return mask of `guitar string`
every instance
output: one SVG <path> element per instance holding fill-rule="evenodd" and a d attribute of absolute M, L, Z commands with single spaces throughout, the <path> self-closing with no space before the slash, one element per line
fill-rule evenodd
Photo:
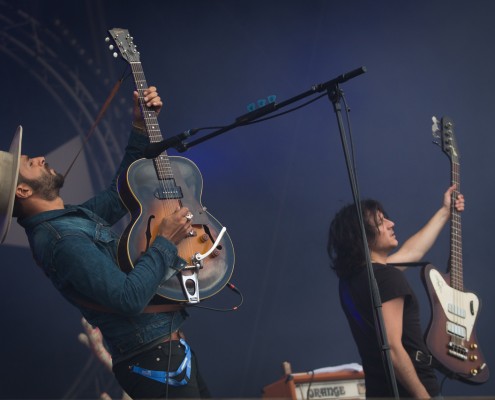
<path fill-rule="evenodd" d="M 460 177 L 459 164 L 453 161 L 452 168 L 452 183 L 456 184 L 456 188 L 452 194 L 451 206 L 452 212 L 452 223 L 451 236 L 452 244 L 451 248 L 452 268 L 451 273 L 452 285 L 454 289 L 454 320 L 457 325 L 464 326 L 462 322 L 462 316 L 458 314 L 461 310 L 467 314 L 467 311 L 462 301 L 463 297 L 461 293 L 463 290 L 463 286 L 462 277 L 460 269 L 462 264 L 462 247 L 460 247 L 461 235 L 460 215 L 455 206 L 455 201 L 460 191 Z M 455 341 L 458 345 L 462 345 L 463 339 L 454 335 Z M 467 338 L 467 330 L 466 332 L 466 340 Z"/>
<path fill-rule="evenodd" d="M 165 215 L 170 215 L 181 205 L 176 193 L 176 187 L 173 182 L 173 173 L 170 161 L 165 151 L 152 161 L 158 173 L 159 188 L 162 192 L 165 201 L 159 202 Z M 150 142 L 154 143 L 163 140 L 159 127 L 155 111 L 146 106 L 143 93 L 144 89 L 148 87 L 141 64 L 139 62 L 130 64 L 136 78 L 136 86 L 138 86 L 139 98 Z M 193 250 L 190 238 L 186 238 L 177 246 L 179 253 L 188 254 L 185 258 L 188 263 L 193 254 Z"/>

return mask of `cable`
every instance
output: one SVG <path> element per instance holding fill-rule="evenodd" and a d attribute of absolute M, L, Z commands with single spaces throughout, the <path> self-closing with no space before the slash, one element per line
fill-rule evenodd
<path fill-rule="evenodd" d="M 171 371 L 170 370 L 171 363 L 172 349 L 172 341 L 171 339 L 173 331 L 173 323 L 177 312 L 176 310 L 173 314 L 172 319 L 170 325 L 169 338 L 170 336 L 169 345 L 169 352 L 168 357 L 167 372 Z M 167 378 L 166 383 L 165 399 L 168 399 L 169 382 Z"/>
<path fill-rule="evenodd" d="M 232 290 L 239 295 L 240 299 L 240 302 L 235 306 L 231 308 L 226 309 L 222 309 L 213 307 L 202 306 L 198 305 L 191 305 L 192 308 L 198 308 L 212 311 L 223 312 L 229 312 L 236 311 L 240 308 L 243 303 L 243 296 L 239 289 L 236 286 L 229 282 L 226 286 L 230 288 Z"/>
<path fill-rule="evenodd" d="M 273 115 L 267 117 L 254 120 L 242 123 L 237 126 L 246 126 L 276 118 L 292 112 L 304 107 L 318 100 L 326 95 L 326 92 L 300 105 L 286 111 Z M 223 126 L 216 126 L 196 128 L 194 129 L 195 133 L 204 130 L 219 130 L 230 127 L 228 124 Z"/>
<path fill-rule="evenodd" d="M 309 400 L 310 398 L 310 392 L 311 386 L 314 380 L 315 376 L 314 370 L 310 371 L 311 375 L 311 379 L 309 381 L 306 395 L 306 399 Z"/>
<path fill-rule="evenodd" d="M 249 125 L 264 121 L 278 117 L 279 117 L 297 110 L 306 106 L 318 100 L 323 97 L 328 96 L 326 95 L 328 94 L 324 93 L 300 105 L 286 111 L 270 116 L 247 122 L 241 125 Z"/>

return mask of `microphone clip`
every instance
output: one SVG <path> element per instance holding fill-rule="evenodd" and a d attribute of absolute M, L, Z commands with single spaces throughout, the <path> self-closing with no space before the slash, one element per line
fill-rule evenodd
<path fill-rule="evenodd" d="M 197 133 L 200 129 L 190 129 L 188 130 L 164 140 L 154 143 L 150 143 L 146 148 L 143 153 L 144 157 L 148 159 L 156 158 L 162 153 L 166 150 L 172 147 L 179 148 L 179 150 L 185 148 L 184 140 L 193 135 Z"/>

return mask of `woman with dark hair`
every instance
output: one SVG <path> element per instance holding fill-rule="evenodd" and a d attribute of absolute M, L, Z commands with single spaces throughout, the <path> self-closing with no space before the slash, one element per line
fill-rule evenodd
<path fill-rule="evenodd" d="M 440 388 L 431 364 L 431 357 L 424 341 L 420 324 L 418 301 L 403 272 L 392 264 L 420 261 L 431 247 L 450 217 L 451 200 L 455 192 L 455 185 L 445 192 L 442 206 L 427 223 L 424 227 L 406 241 L 396 252 L 392 253 L 399 245 L 393 229 L 394 224 L 388 217 L 381 204 L 374 200 L 366 200 L 361 202 L 362 215 L 368 248 L 382 304 L 382 312 L 399 394 L 402 397 L 425 399 L 440 396 Z M 344 207 L 336 214 L 330 226 L 327 250 L 331 260 L 331 265 L 339 278 L 339 291 L 341 304 L 348 321 L 362 360 L 365 376 L 367 397 L 392 397 L 393 393 L 386 377 L 381 349 L 377 336 L 374 311 L 372 307 L 366 263 L 365 250 L 356 206 L 352 204 Z M 456 196 L 454 207 L 459 211 L 464 211 L 464 197 L 460 194 Z"/>

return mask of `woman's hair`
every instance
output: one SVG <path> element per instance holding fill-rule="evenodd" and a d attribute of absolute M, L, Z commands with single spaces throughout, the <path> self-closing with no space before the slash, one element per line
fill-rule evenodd
<path fill-rule="evenodd" d="M 361 269 L 366 263 L 365 251 L 363 243 L 360 225 L 355 204 L 349 204 L 341 209 L 334 217 L 330 225 L 327 249 L 331 262 L 331 266 L 337 274 L 339 278 L 346 278 L 351 276 Z M 379 231 L 379 223 L 378 216 L 379 212 L 386 216 L 383 206 L 376 200 L 367 199 L 361 202 L 364 225 L 368 246 L 373 244 Z"/>

